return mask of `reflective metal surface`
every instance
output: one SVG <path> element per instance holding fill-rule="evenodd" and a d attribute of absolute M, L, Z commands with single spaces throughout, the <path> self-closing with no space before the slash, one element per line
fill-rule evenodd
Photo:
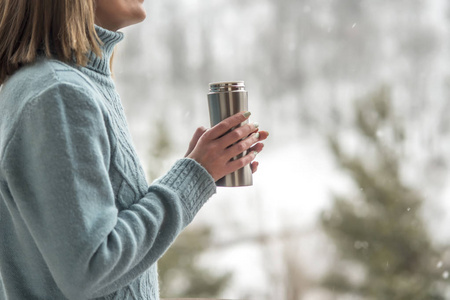
<path fill-rule="evenodd" d="M 211 126 L 215 125 L 221 121 L 239 112 L 248 111 L 248 95 L 243 81 L 236 81 L 234 82 L 223 82 L 209 83 L 210 90 L 208 94 L 208 102 Z M 240 186 L 252 186 L 252 173 L 250 165 L 248 165 L 220 179 L 216 183 L 217 186 L 235 187 Z M 246 155 L 247 151 L 233 158 L 233 160 L 240 158 Z M 239 125 L 241 126 L 249 122 L 247 121 Z"/>

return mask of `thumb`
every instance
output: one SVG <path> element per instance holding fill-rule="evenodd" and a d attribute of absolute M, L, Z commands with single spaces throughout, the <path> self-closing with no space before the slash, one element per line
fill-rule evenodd
<path fill-rule="evenodd" d="M 185 156 L 186 157 L 193 151 L 198 142 L 200 138 L 207 130 L 205 127 L 202 126 L 197 128 L 189 144 L 189 146 Z"/>

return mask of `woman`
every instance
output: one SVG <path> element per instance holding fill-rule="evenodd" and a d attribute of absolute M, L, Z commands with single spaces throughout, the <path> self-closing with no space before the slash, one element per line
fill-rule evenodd
<path fill-rule="evenodd" d="M 0 0 L 0 108 L 0 299 L 159 299 L 156 263 L 178 235 L 215 191 L 215 180 L 251 162 L 263 146 L 261 142 L 269 133 L 257 129 L 254 124 L 245 125 L 227 134 L 230 129 L 248 118 L 250 113 L 239 113 L 209 130 L 199 128 L 192 139 L 186 158 L 178 160 L 167 174 L 148 187 L 131 141 L 120 100 L 110 75 L 109 62 L 113 48 L 123 37 L 116 30 L 143 20 L 146 16 L 141 0 Z M 250 149 L 249 154 L 240 160 L 229 162 L 241 149 Z M 251 166 L 256 170 L 257 165 L 254 161 Z"/>

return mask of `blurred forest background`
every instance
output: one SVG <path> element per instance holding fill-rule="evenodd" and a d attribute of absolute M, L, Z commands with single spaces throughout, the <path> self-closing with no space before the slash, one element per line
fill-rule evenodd
<path fill-rule="evenodd" d="M 245 188 L 220 188 L 160 262 L 162 297 L 213 297 L 235 299 L 285 300 L 324 299 L 450 299 L 450 190 L 449 186 L 450 148 L 450 6 L 447 0 L 168 0 L 160 1 L 146 0 L 148 18 L 144 23 L 125 29 L 125 40 L 117 46 L 114 67 L 115 79 L 124 104 L 134 140 L 150 181 L 163 174 L 176 160 L 184 155 L 193 132 L 200 125 L 209 126 L 206 96 L 209 83 L 215 81 L 244 80 L 249 92 L 249 107 L 254 121 L 271 134 L 264 150 L 257 158 L 261 165 L 254 177 L 254 186 Z"/>

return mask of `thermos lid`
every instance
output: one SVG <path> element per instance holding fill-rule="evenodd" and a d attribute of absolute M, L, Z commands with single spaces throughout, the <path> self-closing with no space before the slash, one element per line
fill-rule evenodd
<path fill-rule="evenodd" d="M 219 92 L 230 91 L 245 90 L 245 86 L 244 81 L 232 81 L 228 82 L 218 82 L 210 83 L 209 86 L 210 92 Z"/>

